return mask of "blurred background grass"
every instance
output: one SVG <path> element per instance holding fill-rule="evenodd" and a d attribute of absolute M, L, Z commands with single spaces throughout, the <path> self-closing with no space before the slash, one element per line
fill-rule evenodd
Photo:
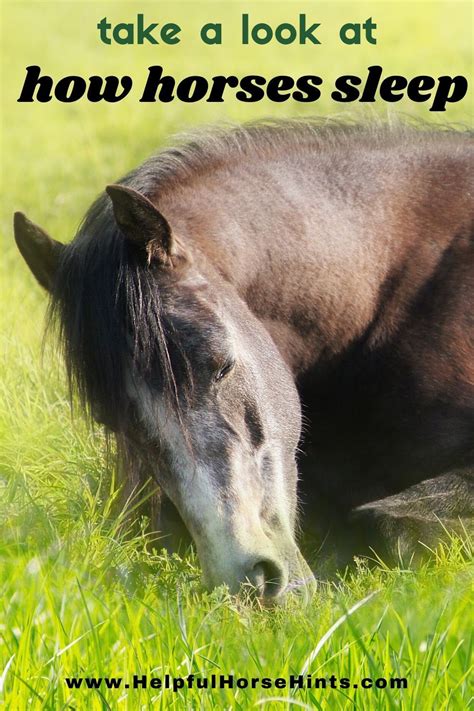
<path fill-rule="evenodd" d="M 196 701 L 182 694 L 172 701 L 149 693 L 118 699 L 115 693 L 69 699 L 61 682 L 64 674 L 155 670 L 155 676 L 168 671 L 201 670 L 273 675 L 297 672 L 320 637 L 346 607 L 376 588 L 384 591 L 366 610 L 360 611 L 356 627 L 344 625 L 319 658 L 317 668 L 342 675 L 409 675 L 410 691 L 404 694 L 359 696 L 356 708 L 466 708 L 470 696 L 467 681 L 472 647 L 469 601 L 472 580 L 464 546 L 458 542 L 422 572 L 361 568 L 357 574 L 319 592 L 309 610 L 295 606 L 292 616 L 243 610 L 221 593 L 203 597 L 195 591 L 198 572 L 192 557 L 182 562 L 161 557 L 143 533 L 128 541 L 109 510 L 115 491 L 106 466 L 102 434 L 90 432 L 78 417 L 71 421 L 62 366 L 49 345 L 41 361 L 40 350 L 46 299 L 14 247 L 11 222 L 13 210 L 22 210 L 59 240 L 69 241 L 87 207 L 101 190 L 169 140 L 172 134 L 203 123 L 310 114 L 351 118 L 360 114 L 357 104 L 332 103 L 329 88 L 337 76 L 348 73 L 364 76 L 369 64 L 382 64 L 385 74 L 463 74 L 472 80 L 473 43 L 471 2 L 172 2 L 152 3 L 90 2 L 2 2 L 1 232 L 0 377 L 0 704 L 3 668 L 13 658 L 3 693 L 6 708 L 107 708 L 172 707 L 191 708 Z M 228 97 L 224 104 L 139 104 L 138 95 L 150 64 L 160 64 L 177 79 L 192 74 L 321 75 L 325 80 L 322 98 L 314 104 L 260 102 L 246 105 Z M 122 103 L 17 104 L 27 65 L 36 64 L 56 79 L 69 74 L 130 74 L 136 90 Z M 321 46 L 240 46 L 240 16 L 248 11 L 253 21 L 295 21 L 301 12 L 320 24 Z M 183 27 L 181 44 L 174 46 L 105 46 L 99 42 L 96 24 L 105 15 L 113 22 L 130 21 L 141 11 L 147 22 L 175 21 Z M 473 126 L 472 93 L 442 114 L 430 113 L 426 104 L 376 102 L 362 113 L 390 118 L 401 112 L 434 123 L 455 122 Z M 342 46 L 337 29 L 346 21 L 363 22 L 370 16 L 377 24 L 377 45 Z M 259 698 L 257 693 L 240 692 L 235 700 L 229 692 L 202 701 L 202 708 L 247 708 Z M 224 24 L 223 46 L 207 47 L 198 40 L 198 28 L 208 20 Z M 353 693 L 332 695 L 330 708 L 354 708 Z M 296 696 L 310 708 L 320 708 L 318 698 L 308 693 Z"/>

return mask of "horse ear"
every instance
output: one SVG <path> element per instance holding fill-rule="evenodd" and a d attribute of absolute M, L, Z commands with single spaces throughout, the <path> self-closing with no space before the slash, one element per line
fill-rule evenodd
<path fill-rule="evenodd" d="M 15 212 L 14 217 L 14 232 L 15 240 L 19 250 L 39 284 L 47 290 L 51 291 L 60 256 L 65 246 L 53 239 L 43 230 L 31 221 L 21 212 Z"/>
<path fill-rule="evenodd" d="M 109 185 L 105 189 L 112 202 L 115 218 L 118 226 L 125 237 L 132 243 L 146 250 L 148 262 L 157 261 L 166 266 L 173 265 L 174 241 L 170 227 L 167 221 L 151 201 L 140 193 L 122 185 Z"/>

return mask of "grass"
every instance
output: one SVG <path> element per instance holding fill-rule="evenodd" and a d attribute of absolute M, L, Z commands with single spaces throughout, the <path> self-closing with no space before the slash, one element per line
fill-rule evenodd
<path fill-rule="evenodd" d="M 240 4 L 142 4 L 139 9 L 152 19 L 176 20 L 190 29 L 209 19 L 225 21 L 228 30 L 223 48 L 205 48 L 190 37 L 185 48 L 106 48 L 98 44 L 93 27 L 106 13 L 118 21 L 136 13 L 136 6 L 106 2 L 8 3 L 3 4 L 4 46 L 2 117 L 2 209 L 0 414 L 0 703 L 8 709 L 246 709 L 261 706 L 265 709 L 466 709 L 472 699 L 469 685 L 472 645 L 472 549 L 468 542 L 452 538 L 424 567 L 387 569 L 381 560 L 374 568 L 359 560 L 355 569 L 331 584 L 321 584 L 309 604 L 292 598 L 280 609 L 264 611 L 229 596 L 224 588 L 207 594 L 200 589 L 198 564 L 191 554 L 183 559 L 167 557 L 142 525 L 127 533 L 127 522 L 118 509 L 113 469 L 107 463 L 102 432 L 90 432 L 79 416 L 71 418 L 61 363 L 49 343 L 42 358 L 40 351 L 46 299 L 12 246 L 11 213 L 20 208 L 59 239 L 67 241 L 96 193 L 161 145 L 173 131 L 224 118 L 236 120 L 316 111 L 321 116 L 341 111 L 325 95 L 315 107 L 268 104 L 183 105 L 143 106 L 133 101 L 122 105 L 22 105 L 15 103 L 27 63 L 37 63 L 57 77 L 70 73 L 129 73 L 139 78 L 150 63 L 161 63 L 175 75 L 222 72 L 275 74 L 316 72 L 329 79 L 341 73 L 360 73 L 375 59 L 393 73 L 468 73 L 472 59 L 469 3 L 402 3 L 364 4 L 247 3 L 245 9 L 257 16 L 281 21 L 304 11 L 327 27 L 328 39 L 320 48 L 243 48 L 228 29 L 237 26 Z M 119 689 L 67 689 L 66 676 L 121 676 L 127 684 L 133 676 L 234 674 L 240 677 L 286 677 L 303 671 L 318 677 L 348 677 L 351 688 L 199 690 Z M 364 18 L 373 13 L 379 25 L 380 43 L 378 47 L 342 48 L 329 37 L 329 30 L 359 13 Z M 432 121 L 472 122 L 472 100 L 467 99 L 441 116 L 428 115 L 425 107 L 402 102 L 396 108 Z M 408 689 L 357 689 L 351 686 L 366 677 L 406 677 Z M 375 105 L 374 112 L 387 114 L 387 106 Z"/>

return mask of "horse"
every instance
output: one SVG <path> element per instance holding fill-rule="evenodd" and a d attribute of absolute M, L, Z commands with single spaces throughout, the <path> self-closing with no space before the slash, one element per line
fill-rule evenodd
<path fill-rule="evenodd" d="M 208 129 L 171 145 L 107 188 L 88 211 L 73 241 L 65 246 L 18 212 L 14 217 L 14 231 L 18 248 L 39 283 L 50 293 L 50 319 L 57 323 L 71 387 L 81 398 L 86 412 L 115 436 L 133 479 L 152 475 L 163 493 L 157 525 L 163 536 L 181 525 L 194 541 L 207 587 L 226 584 L 232 593 L 249 583 L 259 598 L 273 601 L 313 578 L 298 541 L 306 530 L 336 550 L 356 541 L 409 553 L 420 541 L 433 546 L 443 530 L 469 526 L 474 510 L 474 156 L 472 136 L 468 131 L 407 125 L 350 124 L 313 120 L 286 120 Z"/>

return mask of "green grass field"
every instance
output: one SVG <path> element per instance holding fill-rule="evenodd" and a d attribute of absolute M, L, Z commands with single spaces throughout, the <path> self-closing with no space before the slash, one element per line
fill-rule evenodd
<path fill-rule="evenodd" d="M 319 48 L 242 47 L 230 31 L 222 48 L 206 48 L 190 36 L 181 47 L 106 47 L 98 42 L 94 24 L 106 14 L 118 21 L 133 17 L 139 6 L 113 2 L 3 2 L 2 199 L 0 438 L 0 705 L 8 709 L 230 709 L 400 709 L 465 710 L 472 699 L 469 678 L 473 641 L 473 553 L 468 541 L 453 540 L 420 569 L 403 566 L 389 570 L 381 563 L 370 568 L 363 561 L 336 582 L 321 584 L 309 604 L 291 598 L 279 610 L 260 610 L 229 596 L 224 588 L 207 594 L 200 589 L 197 560 L 166 557 L 157 541 L 138 528 L 131 535 L 118 509 L 113 469 L 106 460 L 103 433 L 90 431 L 78 413 L 71 417 L 62 365 L 50 340 L 40 358 L 46 299 L 13 246 L 11 214 L 21 209 L 58 239 L 69 241 L 85 210 L 98 192 L 170 139 L 172 133 L 201 123 L 299 114 L 342 115 L 341 108 L 325 96 L 314 107 L 260 103 L 140 105 L 135 99 L 123 104 L 17 104 L 26 65 L 36 63 L 57 78 L 70 73 L 130 74 L 140 80 L 150 63 L 161 63 L 175 76 L 197 73 L 320 74 L 329 80 L 341 73 L 358 73 L 375 61 L 392 73 L 460 73 L 469 76 L 473 63 L 470 3 L 330 3 L 246 3 L 245 9 L 260 19 L 285 20 L 305 11 L 327 29 L 327 41 Z M 152 677 L 223 674 L 238 677 L 287 677 L 304 673 L 323 678 L 350 678 L 350 688 L 323 689 L 249 688 L 204 691 L 131 688 L 134 674 Z M 207 20 L 223 21 L 228 29 L 238 26 L 241 3 L 141 3 L 139 10 L 152 20 L 177 21 L 190 30 Z M 341 47 L 330 30 L 347 20 L 372 16 L 379 23 L 378 47 Z M 370 112 L 391 118 L 396 110 L 428 120 L 472 124 L 472 96 L 441 115 L 430 114 L 422 104 L 375 105 Z M 64 678 L 71 677 L 123 677 L 121 689 L 69 689 Z M 353 687 L 364 678 L 407 678 L 407 689 Z"/>

